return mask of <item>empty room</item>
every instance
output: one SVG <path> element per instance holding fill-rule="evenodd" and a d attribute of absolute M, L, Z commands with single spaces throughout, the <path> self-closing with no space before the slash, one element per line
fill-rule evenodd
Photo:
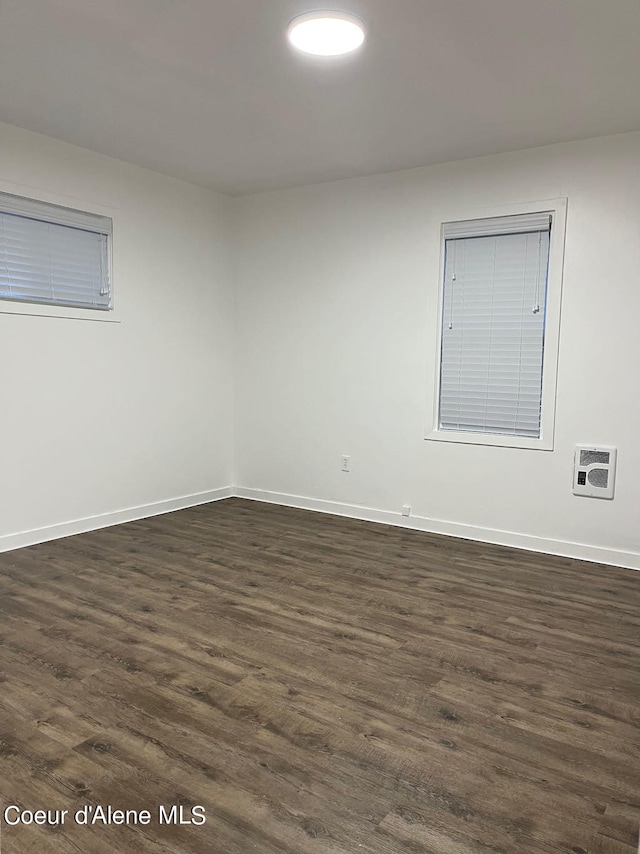
<path fill-rule="evenodd" d="M 640 815 L 640 53 L 640 6 L 636 0 L 141 0 L 0 0 L 0 715 L 0 853 L 16 854 L 638 854 Z"/>

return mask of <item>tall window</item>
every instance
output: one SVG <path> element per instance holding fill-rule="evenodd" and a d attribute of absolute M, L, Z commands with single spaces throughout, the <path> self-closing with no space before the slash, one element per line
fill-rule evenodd
<path fill-rule="evenodd" d="M 544 437 L 549 448 L 552 436 L 554 399 L 545 400 L 545 386 L 549 396 L 555 397 L 555 368 L 557 353 L 560 277 L 552 277 L 550 264 L 553 236 L 557 237 L 555 267 L 561 274 L 564 210 L 557 225 L 555 209 L 480 219 L 445 222 L 442 226 L 444 263 L 441 287 L 436 422 L 431 438 L 540 448 Z M 545 403 L 547 407 L 547 435 L 543 437 Z M 554 235 L 557 226 L 562 233 Z"/>
<path fill-rule="evenodd" d="M 105 311 L 112 308 L 112 294 L 109 270 L 109 246 L 112 230 L 112 223 L 110 218 L 8 194 L 0 193 L 0 299 L 19 302 L 43 304 Z"/>

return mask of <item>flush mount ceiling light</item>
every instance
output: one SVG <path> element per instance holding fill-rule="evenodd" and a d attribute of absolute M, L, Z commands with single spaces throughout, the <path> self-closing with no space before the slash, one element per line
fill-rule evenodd
<path fill-rule="evenodd" d="M 336 56 L 352 52 L 361 46 L 364 41 L 365 36 L 363 24 L 355 17 L 342 12 L 326 11 L 319 11 L 305 14 L 297 17 L 290 23 L 287 34 L 291 44 L 302 52 L 319 56 Z"/>

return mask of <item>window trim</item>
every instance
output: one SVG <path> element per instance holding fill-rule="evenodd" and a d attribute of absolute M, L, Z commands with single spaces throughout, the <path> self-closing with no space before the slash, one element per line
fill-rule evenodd
<path fill-rule="evenodd" d="M 438 249 L 433 245 L 433 256 L 438 252 L 439 262 L 436 287 L 430 289 L 430 339 L 436 341 L 432 367 L 427 374 L 427 406 L 428 418 L 424 436 L 425 440 L 488 446 L 510 447 L 540 450 L 554 450 L 554 441 L 561 305 L 567 206 L 567 198 L 557 198 L 548 200 L 465 210 L 439 216 L 432 221 L 429 232 L 434 244 L 436 234 L 439 241 Z M 440 369 L 442 338 L 442 316 L 444 301 L 445 242 L 443 232 L 445 223 L 537 213 L 551 212 L 552 222 L 549 252 L 548 283 L 545 329 L 541 403 L 541 429 L 539 438 L 444 430 L 439 427 Z"/>
<path fill-rule="evenodd" d="M 111 238 L 108 242 L 108 260 L 110 273 L 111 305 L 109 309 L 98 309 L 14 300 L 4 297 L 0 301 L 0 315 L 13 315 L 55 318 L 106 323 L 121 323 L 120 311 L 114 308 L 114 279 L 113 234 L 116 229 L 117 211 L 112 207 L 75 197 L 52 193 L 37 187 L 0 180 L 0 192 L 51 205 L 110 218 L 112 222 Z"/>

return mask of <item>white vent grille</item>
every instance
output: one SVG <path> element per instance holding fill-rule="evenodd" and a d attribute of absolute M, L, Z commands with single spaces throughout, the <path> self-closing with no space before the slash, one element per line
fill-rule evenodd
<path fill-rule="evenodd" d="M 578 446 L 575 450 L 574 460 L 573 489 L 574 494 L 585 496 L 612 499 L 614 494 L 617 454 L 617 449 L 608 447 Z"/>
<path fill-rule="evenodd" d="M 603 464 L 608 465 L 610 461 L 610 452 L 606 451 L 580 450 L 580 466 L 590 466 L 596 464 Z"/>
<path fill-rule="evenodd" d="M 609 475 L 608 470 L 600 468 L 592 469 L 588 472 L 588 481 L 590 485 L 598 488 L 605 489 L 607 488 Z"/>

